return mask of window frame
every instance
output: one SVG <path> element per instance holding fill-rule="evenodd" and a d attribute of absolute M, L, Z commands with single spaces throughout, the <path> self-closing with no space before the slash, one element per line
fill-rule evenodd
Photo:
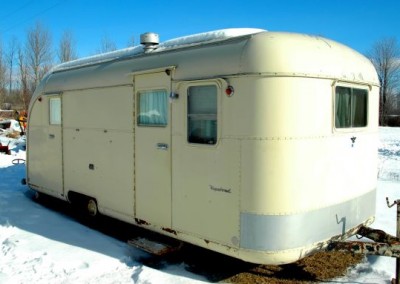
<path fill-rule="evenodd" d="M 50 96 L 48 100 L 49 110 L 49 117 L 48 121 L 49 125 L 58 126 L 62 124 L 62 105 L 61 96 Z M 53 112 L 54 107 L 55 107 L 59 108 L 57 112 Z M 59 102 L 55 105 L 51 102 L 55 102 L 53 101 L 57 101 Z"/>
<path fill-rule="evenodd" d="M 359 129 L 361 130 L 367 128 L 369 125 L 369 109 L 370 87 L 362 85 L 344 84 L 334 84 L 333 87 L 333 128 L 337 131 L 342 131 L 344 132 L 349 131 L 353 131 Z M 354 90 L 360 91 L 364 91 L 366 96 L 365 101 L 365 125 L 361 126 L 354 126 L 355 119 L 354 118 L 354 114 L 350 113 L 351 120 L 350 124 L 342 127 L 338 126 L 337 125 L 337 88 L 345 88 L 350 89 L 350 109 L 353 109 L 354 97 Z"/>
<path fill-rule="evenodd" d="M 206 81 L 202 82 L 194 82 L 187 85 L 186 90 L 186 112 L 185 116 L 186 126 L 186 141 L 189 145 L 196 146 L 214 147 L 218 145 L 220 134 L 220 102 L 220 93 L 221 88 L 218 82 L 212 81 Z M 205 114 L 193 113 L 195 114 L 189 112 L 190 104 L 190 92 L 191 88 L 200 87 L 211 87 L 215 87 L 215 113 L 210 114 L 210 113 Z M 201 142 L 191 141 L 190 136 L 191 129 L 190 128 L 190 117 L 203 117 L 207 119 L 197 119 L 202 121 L 211 120 L 215 120 L 215 135 L 212 143 L 208 142 Z"/>

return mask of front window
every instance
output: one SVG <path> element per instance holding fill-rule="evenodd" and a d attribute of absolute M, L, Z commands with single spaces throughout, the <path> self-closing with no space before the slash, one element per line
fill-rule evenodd
<path fill-rule="evenodd" d="M 335 90 L 335 128 L 344 128 L 365 127 L 367 124 L 367 113 L 368 91 L 364 89 L 360 89 L 338 86 Z"/>
<path fill-rule="evenodd" d="M 138 97 L 139 102 L 138 111 L 138 125 L 147 126 L 166 126 L 168 122 L 168 105 L 167 92 L 164 90 L 147 90 L 139 92 Z"/>
<path fill-rule="evenodd" d="M 217 89 L 215 85 L 204 85 L 202 86 L 193 86 L 188 88 L 188 140 L 190 143 L 207 144 L 212 145 L 216 144 L 217 138 Z"/>

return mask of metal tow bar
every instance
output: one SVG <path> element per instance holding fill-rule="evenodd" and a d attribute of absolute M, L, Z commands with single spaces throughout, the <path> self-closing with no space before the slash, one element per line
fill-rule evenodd
<path fill-rule="evenodd" d="M 390 208 L 394 206 L 395 204 L 397 205 L 396 224 L 397 224 L 396 229 L 396 236 L 399 241 L 400 233 L 400 199 L 395 200 L 391 205 L 387 196 L 386 198 L 387 206 Z M 392 283 L 399 284 L 400 282 L 400 258 L 398 257 L 397 256 L 396 263 L 396 272 L 395 279 L 392 279 Z"/>
<path fill-rule="evenodd" d="M 396 258 L 396 278 L 392 280 L 391 284 L 400 284 L 400 235 L 400 199 L 396 200 L 390 205 L 389 200 L 386 196 L 387 206 L 390 208 L 397 204 L 397 224 L 396 237 L 387 233 L 382 230 L 375 229 L 364 226 L 360 226 L 356 233 L 358 235 L 372 240 L 374 242 L 348 241 L 333 241 L 328 245 L 327 250 L 332 251 L 345 251 L 358 254 L 371 255 L 394 257 Z"/>

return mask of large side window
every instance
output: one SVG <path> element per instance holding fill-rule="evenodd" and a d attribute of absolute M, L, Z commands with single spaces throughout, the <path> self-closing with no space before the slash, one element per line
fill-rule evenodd
<path fill-rule="evenodd" d="M 217 87 L 214 85 L 202 85 L 200 86 L 192 86 L 188 88 L 188 109 L 187 113 L 188 117 L 188 142 L 192 143 L 207 144 L 214 145 L 217 141 Z"/>
<path fill-rule="evenodd" d="M 359 89 L 340 86 L 337 86 L 335 90 L 335 128 L 344 128 L 365 127 L 367 124 L 367 113 L 368 95 L 368 91 L 364 89 Z"/>
<path fill-rule="evenodd" d="M 146 90 L 144 91 L 140 91 L 138 95 L 138 125 L 145 126 L 163 126 L 167 125 L 168 121 L 168 101 L 167 92 L 164 90 Z"/>
<path fill-rule="evenodd" d="M 60 125 L 61 123 L 61 98 L 59 97 L 53 97 L 49 99 L 49 108 L 50 112 L 49 121 L 50 125 Z"/>

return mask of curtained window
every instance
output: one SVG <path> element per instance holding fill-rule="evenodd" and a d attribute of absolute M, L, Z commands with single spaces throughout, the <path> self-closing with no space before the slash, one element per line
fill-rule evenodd
<path fill-rule="evenodd" d="M 140 91 L 138 95 L 139 95 L 138 120 L 138 125 L 147 126 L 163 126 L 167 125 L 168 121 L 168 103 L 167 92 L 164 90 L 147 90 L 145 91 Z"/>
<path fill-rule="evenodd" d="M 367 113 L 368 91 L 364 89 L 358 89 L 338 86 L 335 90 L 335 128 L 342 128 L 365 127 L 367 124 Z"/>
<path fill-rule="evenodd" d="M 215 85 L 206 85 L 202 86 L 193 86 L 188 88 L 188 140 L 190 143 L 209 144 L 216 144 L 217 140 L 217 89 Z"/>

